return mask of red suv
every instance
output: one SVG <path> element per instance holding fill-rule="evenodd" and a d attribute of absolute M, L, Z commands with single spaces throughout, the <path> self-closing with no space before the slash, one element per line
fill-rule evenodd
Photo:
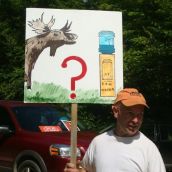
<path fill-rule="evenodd" d="M 70 158 L 70 118 L 67 111 L 61 108 L 57 105 L 47 104 L 37 104 L 27 103 L 12 101 L 0 101 L 0 171 L 7 172 L 5 171 L 22 172 L 62 172 L 66 163 Z M 78 159 L 82 159 L 83 156 L 90 142 L 95 135 L 95 133 L 90 132 L 86 131 L 82 131 L 82 126 L 78 124 L 78 138 L 77 153 Z"/>

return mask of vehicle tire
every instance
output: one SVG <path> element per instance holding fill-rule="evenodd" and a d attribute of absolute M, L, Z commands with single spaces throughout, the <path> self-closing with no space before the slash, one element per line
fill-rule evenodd
<path fill-rule="evenodd" d="M 41 172 L 41 170 L 38 164 L 31 160 L 26 160 L 24 161 L 20 164 L 19 164 L 17 172 Z"/>

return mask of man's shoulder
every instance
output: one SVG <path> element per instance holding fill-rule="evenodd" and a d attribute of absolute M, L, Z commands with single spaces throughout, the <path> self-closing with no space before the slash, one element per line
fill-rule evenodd
<path fill-rule="evenodd" d="M 107 131 L 96 136 L 93 140 L 95 142 L 101 140 L 105 140 L 113 136 L 113 130 L 108 130 L 110 131 Z"/>
<path fill-rule="evenodd" d="M 155 143 L 144 134 L 141 132 L 140 133 L 140 137 L 142 142 L 146 145 L 146 144 L 150 146 L 156 146 Z"/>

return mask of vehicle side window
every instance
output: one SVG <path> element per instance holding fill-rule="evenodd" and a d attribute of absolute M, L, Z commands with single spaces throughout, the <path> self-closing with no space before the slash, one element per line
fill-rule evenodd
<path fill-rule="evenodd" d="M 11 129 L 14 129 L 14 126 L 10 117 L 9 116 L 9 115 L 5 108 L 1 107 L 0 108 L 0 126 L 7 126 Z"/>

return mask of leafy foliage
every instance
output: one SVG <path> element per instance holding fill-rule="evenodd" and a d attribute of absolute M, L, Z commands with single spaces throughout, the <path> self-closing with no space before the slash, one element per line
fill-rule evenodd
<path fill-rule="evenodd" d="M 25 45 L 24 41 L 25 31 L 25 11 L 26 7 L 45 8 L 81 9 L 107 10 L 123 12 L 123 33 L 124 55 L 124 87 L 136 87 L 144 94 L 148 101 L 150 108 L 148 115 L 155 120 L 172 119 L 172 111 L 170 107 L 172 103 L 172 32 L 172 1 L 170 0 L 119 0 L 68 0 L 26 0 L 22 1 L 18 0 L 0 0 L 0 66 L 0 99 L 8 99 L 23 100 L 24 57 L 24 49 Z M 86 122 L 88 126 L 95 128 L 100 128 L 108 123 L 112 121 L 111 111 L 108 105 L 80 105 L 80 117 Z"/>
<path fill-rule="evenodd" d="M 148 1 L 150 2 L 144 0 L 136 2 L 138 3 L 133 2 L 131 10 L 124 13 L 127 22 L 126 26 L 124 23 L 125 30 L 124 32 L 125 48 L 124 65 L 125 87 L 135 87 L 140 89 L 145 94 L 147 98 L 151 108 L 150 110 L 151 116 L 158 120 L 162 120 L 164 116 L 168 117 L 168 111 L 166 111 L 172 102 L 170 96 L 172 92 L 171 88 L 172 84 L 172 79 L 171 66 L 172 68 L 171 48 L 172 44 L 171 43 L 172 38 L 171 35 L 171 29 L 172 23 L 170 22 L 172 16 L 171 12 L 172 4 L 170 1 L 158 1 L 160 0 L 152 1 L 154 0 Z"/>

